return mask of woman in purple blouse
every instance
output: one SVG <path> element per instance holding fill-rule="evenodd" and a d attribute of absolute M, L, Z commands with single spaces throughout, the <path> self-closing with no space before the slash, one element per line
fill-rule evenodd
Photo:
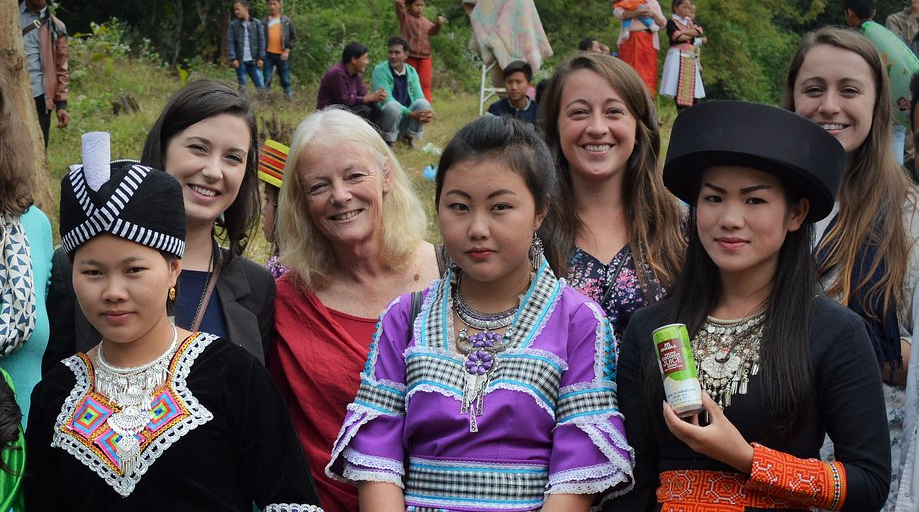
<path fill-rule="evenodd" d="M 546 214 L 555 184 L 551 155 L 533 128 L 513 119 L 486 116 L 461 129 L 443 152 L 436 183 L 436 199 L 444 245 L 455 265 L 422 294 L 403 295 L 392 302 L 381 316 L 359 389 L 334 446 L 328 476 L 357 484 L 362 511 L 427 510 L 457 511 L 528 510 L 585 512 L 603 498 L 627 492 L 632 486 L 632 452 L 625 439 L 615 391 L 616 356 L 614 339 L 601 307 L 557 279 L 543 256 L 536 232 Z"/>

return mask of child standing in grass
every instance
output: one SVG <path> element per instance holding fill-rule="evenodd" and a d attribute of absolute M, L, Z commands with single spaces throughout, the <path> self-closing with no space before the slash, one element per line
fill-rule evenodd
<path fill-rule="evenodd" d="M 264 89 L 264 81 L 262 73 L 265 57 L 265 36 L 261 21 L 257 18 L 250 16 L 250 3 L 246 0 L 238 0 L 233 5 L 234 14 L 236 18 L 230 25 L 227 32 L 227 39 L 228 57 L 236 71 L 240 92 L 245 89 L 248 74 L 256 88 L 260 91 Z"/>
<path fill-rule="evenodd" d="M 443 16 L 438 16 L 435 23 L 424 17 L 425 0 L 394 0 L 402 37 L 409 43 L 409 56 L 406 62 L 417 70 L 424 95 L 428 102 L 432 102 L 431 78 L 432 74 L 431 46 L 429 40 L 429 35 L 436 35 L 447 21 Z"/>
<path fill-rule="evenodd" d="M 267 0 L 266 4 L 269 13 L 262 22 L 265 29 L 266 59 L 263 70 L 266 87 L 270 88 L 272 83 L 273 68 L 276 68 L 281 85 L 284 89 L 286 97 L 292 98 L 292 91 L 290 79 L 289 56 L 297 37 L 296 31 L 292 22 L 289 18 L 281 13 L 282 4 L 281 0 Z"/>

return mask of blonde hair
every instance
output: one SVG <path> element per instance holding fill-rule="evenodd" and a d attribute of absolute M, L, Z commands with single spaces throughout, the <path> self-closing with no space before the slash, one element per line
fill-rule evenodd
<path fill-rule="evenodd" d="M 874 77 L 876 93 L 871 129 L 865 141 L 848 157 L 838 198 L 840 208 L 835 225 L 826 233 L 817 250 L 827 252 L 817 274 L 823 278 L 835 269 L 839 271 L 826 292 L 831 297 L 841 297 L 841 303 L 847 305 L 856 292 L 866 289 L 871 304 L 881 298 L 882 311 L 866 311 L 870 318 L 879 319 L 890 304 L 901 305 L 905 299 L 902 285 L 907 274 L 909 251 L 906 232 L 902 218 L 902 208 L 908 197 L 916 198 L 916 190 L 896 163 L 890 149 L 890 128 L 892 124 L 892 113 L 887 70 L 874 45 L 866 38 L 854 30 L 835 27 L 825 27 L 804 36 L 792 61 L 785 87 L 784 108 L 794 111 L 794 88 L 796 79 L 808 52 L 816 46 L 827 45 L 857 53 L 868 65 Z M 862 247 L 866 245 L 876 247 L 877 252 L 871 266 L 859 282 L 852 282 L 852 271 Z M 871 285 L 872 278 L 882 264 L 881 280 Z"/>
<path fill-rule="evenodd" d="M 409 256 L 427 235 L 427 220 L 425 212 L 412 183 L 391 150 L 371 125 L 351 112 L 333 107 L 311 114 L 299 125 L 294 134 L 284 173 L 285 179 L 279 195 L 276 225 L 281 259 L 299 283 L 314 290 L 329 286 L 331 276 L 338 264 L 332 245 L 317 227 L 308 211 L 307 204 L 308 199 L 298 169 L 299 163 L 308 157 L 312 151 L 334 145 L 350 144 L 362 146 L 382 169 L 389 169 L 392 185 L 391 190 L 383 196 L 382 215 L 383 244 L 382 261 L 384 268 L 396 271 L 403 270 L 411 260 Z"/>

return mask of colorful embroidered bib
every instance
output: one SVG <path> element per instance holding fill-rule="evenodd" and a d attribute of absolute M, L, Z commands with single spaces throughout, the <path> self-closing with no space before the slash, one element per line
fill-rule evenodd
<path fill-rule="evenodd" d="M 217 337 L 211 334 L 198 333 L 187 338 L 178 348 L 169 365 L 169 376 L 165 384 L 155 391 L 148 426 L 136 436 L 141 453 L 134 469 L 125 472 L 115 447 L 121 436 L 112 430 L 107 421 L 110 416 L 119 411 L 117 406 L 94 388 L 95 378 L 93 364 L 83 352 L 63 361 L 75 374 L 76 382 L 56 421 L 52 446 L 62 448 L 95 472 L 120 495 L 128 496 L 148 469 L 172 444 L 191 431 L 213 419 L 213 414 L 196 399 L 186 385 L 186 379 L 195 360 Z"/>

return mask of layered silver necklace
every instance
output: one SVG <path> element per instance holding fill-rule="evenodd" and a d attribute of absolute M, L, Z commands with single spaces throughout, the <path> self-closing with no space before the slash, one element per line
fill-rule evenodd
<path fill-rule="evenodd" d="M 170 362 L 177 348 L 178 334 L 176 328 L 173 324 L 173 336 L 169 347 L 157 358 L 142 365 L 125 368 L 113 366 L 104 357 L 102 343 L 97 350 L 95 377 L 95 390 L 105 396 L 116 406 L 116 411 L 109 416 L 107 422 L 111 429 L 120 436 L 116 443 L 116 450 L 121 463 L 121 471 L 126 475 L 134 472 L 140 453 L 140 443 L 137 436 L 146 427 L 150 420 L 150 411 L 155 391 L 165 383 L 168 376 Z"/>
<path fill-rule="evenodd" d="M 452 294 L 453 308 L 459 318 L 466 326 L 459 331 L 457 342 L 457 350 L 465 356 L 464 365 L 465 371 L 461 414 L 469 414 L 470 422 L 470 432 L 478 432 L 476 416 L 482 415 L 485 390 L 498 365 L 497 353 L 504 351 L 512 340 L 514 328 L 510 327 L 520 307 L 519 304 L 507 310 L 496 313 L 482 313 L 468 306 L 462 298 L 458 278 Z M 468 328 L 476 329 L 482 332 L 470 335 Z M 507 327 L 505 334 L 499 334 L 493 331 Z"/>
<path fill-rule="evenodd" d="M 699 377 L 703 388 L 721 408 L 730 407 L 733 395 L 743 395 L 747 393 L 750 378 L 758 374 L 760 367 L 759 363 L 760 349 L 764 326 L 765 314 L 761 312 L 739 320 L 727 321 L 709 317 L 691 342 L 699 373 Z"/>

